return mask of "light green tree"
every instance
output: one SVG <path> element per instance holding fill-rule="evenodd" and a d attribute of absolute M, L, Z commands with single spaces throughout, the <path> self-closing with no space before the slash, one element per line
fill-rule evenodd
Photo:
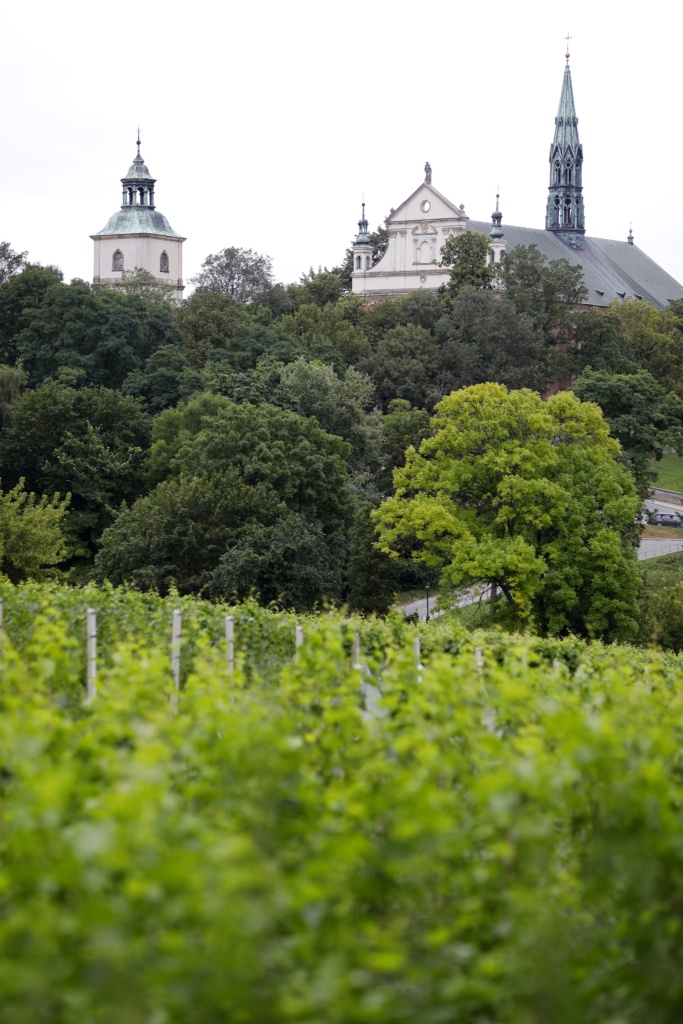
<path fill-rule="evenodd" d="M 494 584 L 503 593 L 509 614 L 519 623 L 532 620 L 540 631 L 551 633 L 570 631 L 593 635 L 630 635 L 635 628 L 635 604 L 638 581 L 633 545 L 636 535 L 635 519 L 639 504 L 632 478 L 617 462 L 620 450 L 596 405 L 580 402 L 572 393 L 560 393 L 546 402 L 529 390 L 509 391 L 500 384 L 480 384 L 451 394 L 438 403 L 432 435 L 407 453 L 405 466 L 394 471 L 395 492 L 375 514 L 382 550 L 397 556 L 416 544 L 413 557 L 441 570 L 443 589 L 452 593 L 474 585 Z"/>
<path fill-rule="evenodd" d="M 26 491 L 22 478 L 15 487 L 5 492 L 0 491 L 0 572 L 16 583 L 29 578 L 39 580 L 55 575 L 55 567 L 66 558 L 69 552 L 64 532 L 64 522 L 71 495 L 62 498 L 58 495 L 37 497 L 35 493 Z"/>

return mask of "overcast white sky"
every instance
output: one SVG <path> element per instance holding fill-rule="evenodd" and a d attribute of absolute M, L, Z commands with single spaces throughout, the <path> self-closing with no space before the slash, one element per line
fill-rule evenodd
<path fill-rule="evenodd" d="M 681 83 L 681 10 L 676 3 L 576 2 L 570 5 L 537 0 L 411 3 L 385 0 L 331 4 L 313 0 L 123 4 L 26 0 L 3 8 L 0 53 L 5 87 L 0 144 L 0 236 L 36 262 L 59 264 L 67 278 L 92 278 L 92 233 L 101 229 L 120 203 L 120 182 L 134 156 L 136 125 L 141 124 L 142 154 L 156 179 L 157 206 L 186 238 L 185 280 L 197 272 L 206 255 L 234 245 L 271 255 L 277 280 L 295 281 L 307 267 L 338 264 L 357 227 L 363 193 L 373 229 L 419 185 L 426 159 L 432 163 L 434 185 L 475 219 L 488 219 L 500 183 L 503 223 L 543 227 L 548 180 L 548 154 L 561 87 L 565 33 L 571 32 L 571 67 L 584 159 L 584 193 L 588 234 L 625 240 L 631 220 L 637 245 L 683 282 Z"/>

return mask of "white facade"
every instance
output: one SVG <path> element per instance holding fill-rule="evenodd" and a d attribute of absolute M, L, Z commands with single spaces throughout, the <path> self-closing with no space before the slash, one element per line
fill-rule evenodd
<path fill-rule="evenodd" d="M 393 210 L 385 222 L 389 237 L 388 249 L 381 260 L 371 269 L 366 269 L 364 260 L 361 269 L 354 269 L 352 276 L 352 293 L 371 297 L 393 297 L 419 289 L 435 289 L 449 281 L 449 270 L 438 266 L 441 249 L 449 235 L 462 233 L 468 229 L 468 219 L 463 206 L 456 207 L 429 182 L 425 181 L 397 210 Z"/>
<path fill-rule="evenodd" d="M 123 234 L 119 235 L 94 236 L 94 269 L 93 284 L 112 285 L 121 280 L 124 272 L 130 272 L 140 267 L 148 271 L 161 283 L 169 285 L 176 289 L 178 301 L 182 298 L 183 281 L 182 260 L 182 238 L 171 238 L 161 235 L 142 234 L 136 235 Z"/>

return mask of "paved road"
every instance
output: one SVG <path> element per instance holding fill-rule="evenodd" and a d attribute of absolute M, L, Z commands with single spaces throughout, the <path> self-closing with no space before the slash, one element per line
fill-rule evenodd
<path fill-rule="evenodd" d="M 645 560 L 676 552 L 683 551 L 683 530 L 681 530 L 681 540 L 662 538 L 643 538 L 640 543 L 638 551 L 638 560 Z M 427 600 L 423 599 L 411 602 L 403 607 L 407 615 L 417 613 L 420 620 L 426 620 Z M 480 595 L 468 591 L 456 604 L 460 607 L 474 603 L 480 600 Z M 435 611 L 436 603 L 436 597 L 429 596 L 429 607 L 430 619 L 444 613 L 440 611 Z M 659 501 L 657 504 L 661 511 L 669 511 L 669 506 L 663 507 Z M 486 600 L 488 595 L 486 592 L 482 600 Z"/>
<path fill-rule="evenodd" d="M 406 614 L 412 614 L 417 613 L 420 620 L 426 620 L 427 602 L 426 598 L 414 601 L 404 606 L 404 610 Z M 468 590 L 456 603 L 456 607 L 463 607 L 467 605 L 474 604 L 480 600 L 480 595 Z M 436 611 L 436 598 L 430 595 L 429 602 L 429 609 L 430 619 L 437 617 L 444 613 L 441 611 Z M 490 589 L 487 586 L 481 599 L 486 600 Z"/>
<path fill-rule="evenodd" d="M 643 560 L 683 550 L 683 539 L 679 540 L 663 538 L 642 538 L 638 550 L 638 559 Z"/>
<path fill-rule="evenodd" d="M 678 514 L 683 514 L 683 506 L 677 504 L 664 502 L 654 499 L 648 499 L 644 501 L 644 507 L 650 512 L 674 512 Z"/>

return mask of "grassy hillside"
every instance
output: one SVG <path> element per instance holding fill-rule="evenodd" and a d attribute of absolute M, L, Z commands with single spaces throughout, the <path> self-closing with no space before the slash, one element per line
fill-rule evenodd
<path fill-rule="evenodd" d="M 683 457 L 673 454 L 665 454 L 659 462 L 654 462 L 651 467 L 657 475 L 655 486 L 676 491 L 683 492 Z"/>

